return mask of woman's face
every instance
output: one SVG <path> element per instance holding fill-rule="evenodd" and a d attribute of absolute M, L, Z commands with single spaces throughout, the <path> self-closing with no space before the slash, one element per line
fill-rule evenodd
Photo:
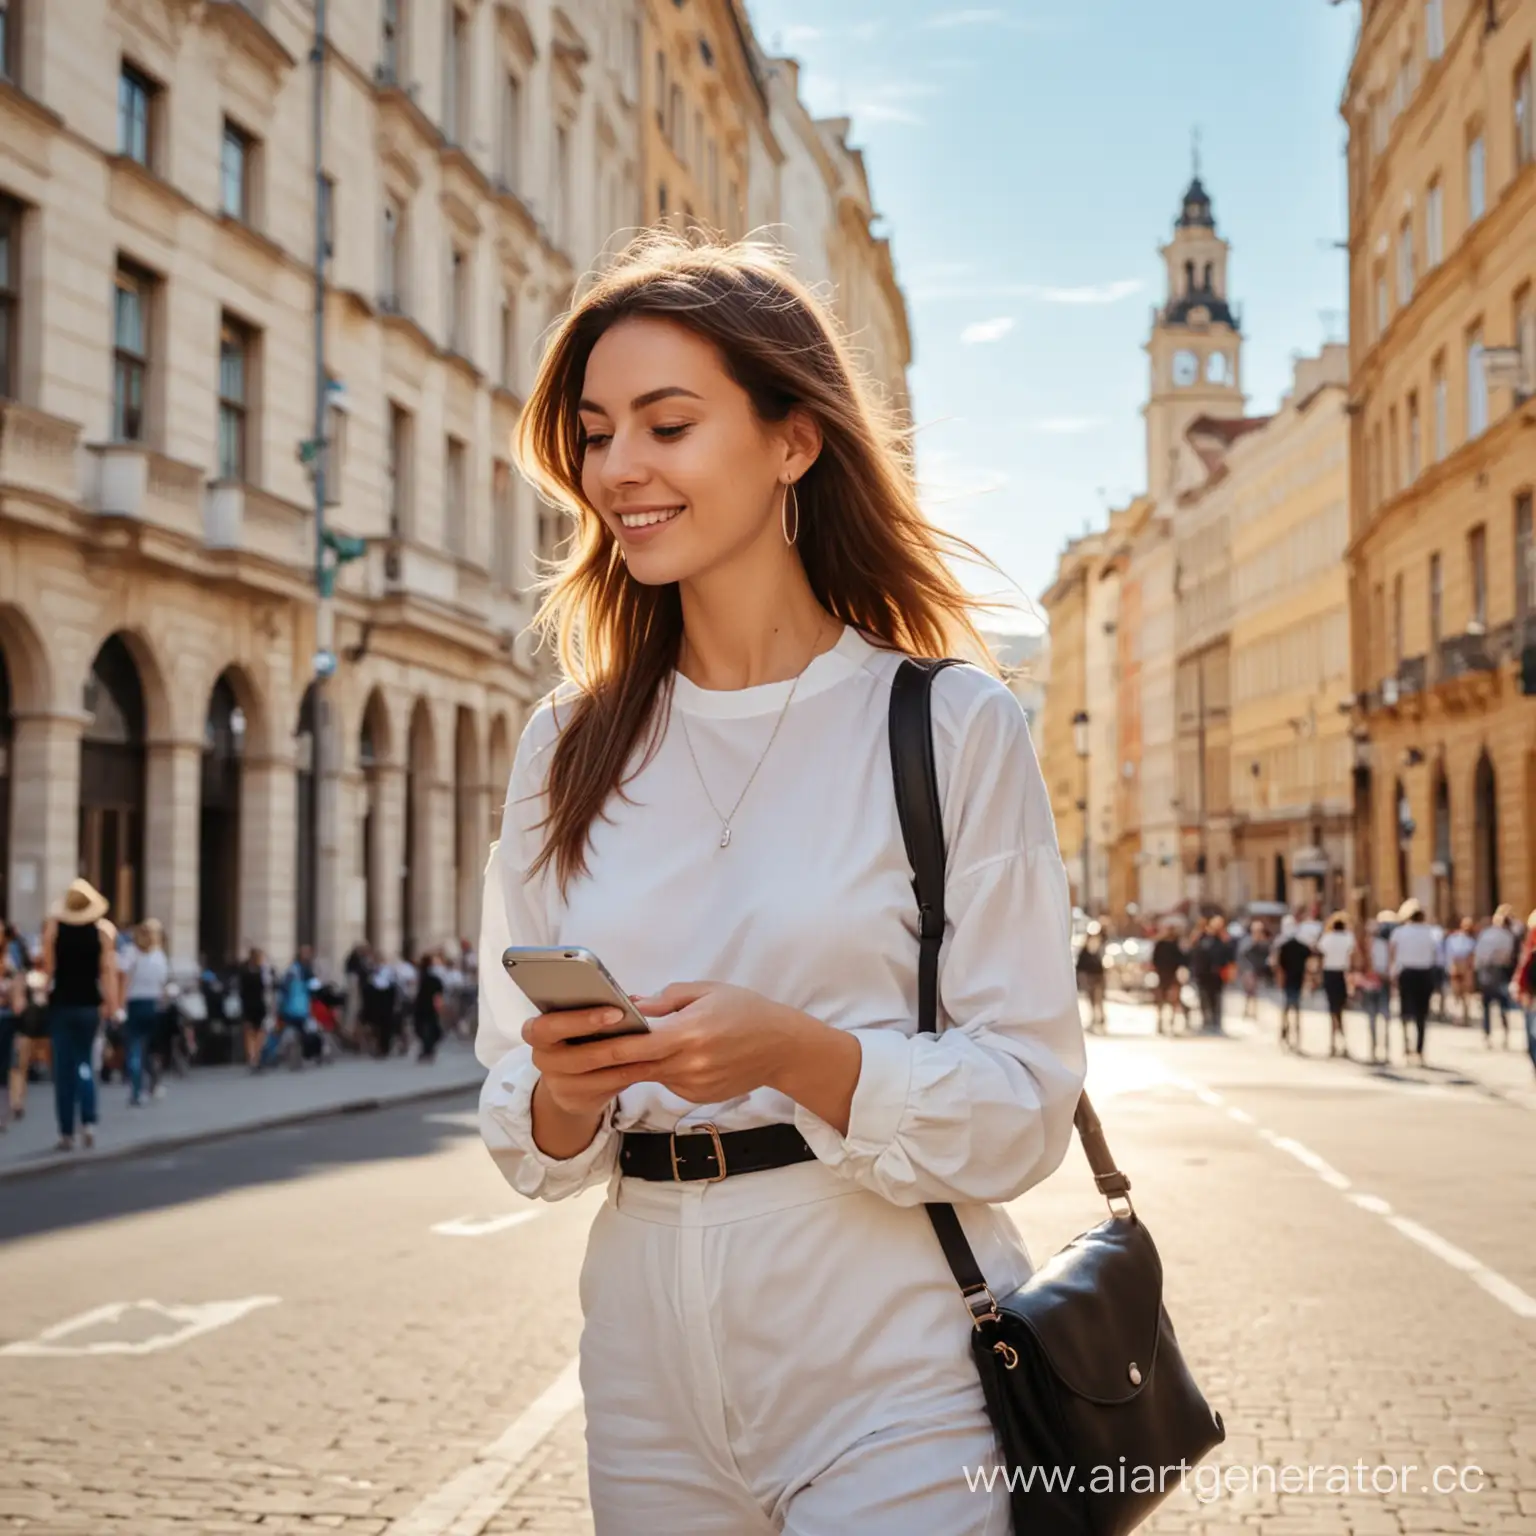
<path fill-rule="evenodd" d="M 776 425 L 760 421 L 746 392 L 729 377 L 713 344 L 686 328 L 662 319 L 635 317 L 618 322 L 602 335 L 589 356 L 580 405 L 583 440 L 582 491 L 618 542 L 631 574 L 644 584 L 656 585 L 695 578 L 755 547 L 783 547 L 779 524 L 784 479 L 799 477 L 814 459 L 820 439 L 801 412 Z"/>

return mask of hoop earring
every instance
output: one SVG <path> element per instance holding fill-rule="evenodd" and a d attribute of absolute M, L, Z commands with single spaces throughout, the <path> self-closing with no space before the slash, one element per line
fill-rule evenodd
<path fill-rule="evenodd" d="M 797 542 L 800 521 L 797 492 L 793 481 L 786 481 L 781 506 L 781 528 L 786 545 L 793 545 Z M 794 506 L 794 531 L 791 533 L 788 514 L 792 497 Z"/>

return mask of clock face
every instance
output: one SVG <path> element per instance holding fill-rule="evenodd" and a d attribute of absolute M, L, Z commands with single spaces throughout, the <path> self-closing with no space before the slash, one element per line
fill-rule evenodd
<path fill-rule="evenodd" d="M 1230 366 L 1227 355 L 1221 352 L 1212 353 L 1207 362 L 1207 380 L 1212 383 L 1225 385 L 1231 381 Z"/>
<path fill-rule="evenodd" d="M 1193 384 L 1200 376 L 1199 362 L 1193 351 L 1181 350 L 1174 355 L 1172 366 L 1172 376 L 1174 384 L 1178 386 L 1187 386 Z"/>

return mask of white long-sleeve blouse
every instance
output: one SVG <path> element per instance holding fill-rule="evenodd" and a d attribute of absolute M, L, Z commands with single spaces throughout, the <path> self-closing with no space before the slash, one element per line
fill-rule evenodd
<path fill-rule="evenodd" d="M 545 703 L 530 721 L 518 747 L 499 840 L 486 872 L 477 1053 L 490 1071 L 481 1095 L 481 1134 L 503 1174 L 524 1195 L 558 1200 L 613 1175 L 622 1130 L 683 1130 L 709 1120 L 725 1131 L 793 1121 L 823 1163 L 896 1203 L 1008 1201 L 1048 1175 L 1063 1157 L 1086 1065 L 1070 951 L 1070 896 L 1042 778 L 1019 704 L 1003 685 L 975 667 L 950 667 L 933 684 L 935 748 L 948 857 L 946 932 L 940 959 L 940 1034 L 917 1034 L 917 915 L 889 767 L 888 699 L 899 659 L 850 628 L 803 672 L 777 737 L 735 818 L 729 848 L 698 780 L 701 771 L 718 806 L 731 807 L 768 741 L 790 683 L 709 692 L 677 675 L 668 725 L 655 755 L 593 826 L 589 868 L 562 900 L 551 869 L 527 876 L 541 844 L 545 776 L 557 735 L 557 707 Z M 653 994 L 672 982 L 710 980 L 744 986 L 857 1035 L 863 1056 L 846 1135 L 768 1087 L 722 1104 L 696 1105 L 650 1082 L 625 1089 L 586 1150 L 566 1161 L 548 1158 L 532 1141 L 530 1099 L 538 1075 L 519 1031 L 532 1010 L 498 962 L 506 944 L 588 946 L 629 993 Z M 691 760 L 677 711 L 684 713 L 699 767 Z"/>

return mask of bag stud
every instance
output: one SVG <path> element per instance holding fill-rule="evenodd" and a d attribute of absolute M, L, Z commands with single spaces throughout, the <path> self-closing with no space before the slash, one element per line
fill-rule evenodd
<path fill-rule="evenodd" d="M 1136 1362 L 1132 1361 L 1129 1366 L 1128 1371 L 1129 1378 L 1132 1384 L 1138 1386 L 1142 1383 L 1142 1374 Z"/>

